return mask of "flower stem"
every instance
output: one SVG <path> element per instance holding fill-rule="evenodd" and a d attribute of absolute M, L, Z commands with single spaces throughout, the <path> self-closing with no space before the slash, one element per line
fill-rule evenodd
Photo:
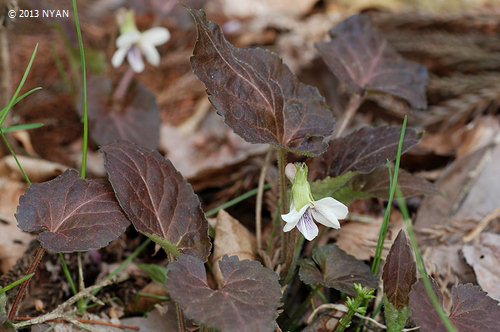
<path fill-rule="evenodd" d="M 287 200 L 286 179 L 285 173 L 286 159 L 286 150 L 282 148 L 278 148 L 277 153 L 278 151 L 278 160 L 279 180 L 280 198 L 279 203 L 280 201 L 280 205 L 281 215 L 286 214 L 286 204 Z M 287 248 L 286 233 L 281 232 L 281 259 L 282 263 L 285 263 L 286 259 L 287 252 Z M 281 230 L 284 226 L 284 222 L 280 217 L 281 221 Z M 286 276 L 286 274 L 283 275 Z"/>
<path fill-rule="evenodd" d="M 16 315 L 18 306 L 21 301 L 25 291 L 29 283 L 32 278 L 29 278 L 21 284 L 8 316 L 9 321 L 13 321 L 13 320 Z M 27 273 L 27 275 L 34 273 L 44 254 L 45 250 L 41 245 L 37 251 Z"/>
<path fill-rule="evenodd" d="M 268 169 L 273 149 L 269 148 L 264 161 L 259 178 L 258 189 L 256 201 L 256 231 L 257 251 L 260 252 L 262 245 L 262 205 L 265 179 L 266 175 Z"/>
<path fill-rule="evenodd" d="M 362 102 L 365 96 L 365 95 L 354 94 L 351 98 L 347 107 L 344 113 L 338 128 L 335 133 L 334 138 L 337 138 L 341 136 L 347 127 L 352 118 Z"/>
<path fill-rule="evenodd" d="M 122 77 L 114 93 L 113 94 L 113 101 L 114 103 L 122 101 L 128 88 L 130 85 L 134 77 L 135 73 L 131 67 L 129 67 Z"/>
<path fill-rule="evenodd" d="M 176 301 L 175 303 L 176 313 L 178 325 L 178 331 L 181 332 L 186 332 L 186 330 L 184 316 L 182 309 L 178 303 Z M 169 263 L 175 261 L 175 258 L 173 254 L 169 253 L 167 253 Z"/>

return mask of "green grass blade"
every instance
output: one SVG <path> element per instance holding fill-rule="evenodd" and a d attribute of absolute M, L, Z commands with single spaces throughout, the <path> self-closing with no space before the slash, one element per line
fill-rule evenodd
<path fill-rule="evenodd" d="M 14 106 L 23 99 L 33 93 L 37 91 L 42 89 L 41 87 L 37 87 L 25 93 L 21 96 L 16 98 L 16 99 L 13 105 L 11 106 Z M 8 108 L 8 106 L 6 107 L 4 107 L 0 112 L 1 113 L 5 112 Z"/>
<path fill-rule="evenodd" d="M 81 177 L 84 178 L 86 177 L 87 149 L 88 151 L 88 108 L 86 76 L 86 69 L 85 54 L 82 37 L 80 26 L 76 0 L 72 0 L 74 12 L 76 26 L 79 44 L 81 64 L 83 85 L 83 91 L 84 113 L 83 121 L 84 125 L 83 144 L 82 154 Z"/>
<path fill-rule="evenodd" d="M 237 204 L 238 203 L 245 200 L 250 197 L 256 195 L 258 191 L 258 187 L 253 189 L 223 204 L 218 207 L 211 210 L 205 213 L 205 217 L 210 217 L 214 215 L 218 212 L 223 209 L 225 209 Z M 270 187 L 270 185 L 269 184 L 265 184 L 263 189 L 267 191 Z"/>
<path fill-rule="evenodd" d="M 0 125 L 1 127 L 6 118 L 10 110 L 16 102 L 18 96 L 21 90 L 25 83 L 31 68 L 35 58 L 38 47 L 37 43 L 33 52 L 30 60 L 23 76 L 19 85 L 9 103 L 7 107 L 3 111 L 3 112 L 0 117 Z"/>
<path fill-rule="evenodd" d="M 406 115 L 403 122 L 402 129 L 400 139 L 398 146 L 398 150 L 395 164 L 394 175 L 391 181 L 390 192 L 388 203 L 385 213 L 383 222 L 381 227 L 379 236 L 375 255 L 374 260 L 371 267 L 372 272 L 377 276 L 381 259 L 382 251 L 384 244 L 388 228 L 391 208 L 395 193 L 397 187 L 392 184 L 397 183 L 398 175 L 403 142 L 406 128 L 407 119 Z"/>
<path fill-rule="evenodd" d="M 432 287 L 432 285 L 426 270 L 417 242 L 416 236 L 413 227 L 408 209 L 404 197 L 398 185 L 397 187 L 397 198 L 409 237 L 410 244 L 416 259 L 417 267 L 421 276 L 426 291 L 433 305 L 446 328 L 450 332 L 456 332 L 455 328 L 439 302 L 439 300 Z"/>
<path fill-rule="evenodd" d="M 0 289 L 0 294 L 2 294 L 17 286 L 22 283 L 26 280 L 32 278 L 34 275 L 34 273 L 27 275 L 20 279 L 10 284 L 5 287 Z"/>
<path fill-rule="evenodd" d="M 31 186 L 31 182 L 30 180 L 20 163 L 15 152 L 11 146 L 4 133 L 2 129 L 0 127 L 0 134 L 5 143 L 9 150 L 11 154 L 14 158 L 18 167 L 23 175 L 24 178 L 28 185 Z"/>
<path fill-rule="evenodd" d="M 42 127 L 45 124 L 39 123 L 34 123 L 30 124 L 25 124 L 12 126 L 5 128 L 2 129 L 3 133 L 7 133 L 24 130 L 30 130 Z"/>

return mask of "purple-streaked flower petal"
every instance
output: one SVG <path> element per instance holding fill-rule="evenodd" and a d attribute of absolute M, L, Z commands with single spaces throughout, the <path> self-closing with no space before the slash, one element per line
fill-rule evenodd
<path fill-rule="evenodd" d="M 144 69 L 144 64 L 141 53 L 137 47 L 133 46 L 128 52 L 127 55 L 127 59 L 130 65 L 134 71 L 138 73 L 143 71 Z"/>
<path fill-rule="evenodd" d="M 318 234 L 318 228 L 314 222 L 311 215 L 311 210 L 309 207 L 304 214 L 302 216 L 299 221 L 297 225 L 298 230 L 302 233 L 305 238 L 309 241 L 313 240 Z"/>
<path fill-rule="evenodd" d="M 300 212 L 296 210 L 292 200 L 292 203 L 290 207 L 290 212 L 287 214 L 281 216 L 282 218 L 286 223 L 283 230 L 285 232 L 287 232 L 294 228 L 297 224 L 309 206 L 307 205 L 301 208 Z"/>

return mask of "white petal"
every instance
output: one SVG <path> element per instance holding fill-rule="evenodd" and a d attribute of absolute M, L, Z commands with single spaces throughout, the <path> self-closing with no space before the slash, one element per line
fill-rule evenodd
<path fill-rule="evenodd" d="M 170 33 L 168 29 L 161 27 L 155 27 L 143 32 L 142 35 L 141 40 L 147 43 L 157 46 L 162 44 L 166 42 L 170 39 Z"/>
<path fill-rule="evenodd" d="M 160 62 L 160 56 L 154 45 L 146 43 L 141 41 L 139 45 L 141 49 L 142 52 L 146 58 L 149 63 L 155 66 L 158 66 Z"/>
<path fill-rule="evenodd" d="M 309 241 L 313 240 L 318 234 L 318 228 L 314 222 L 312 218 L 310 213 L 310 209 L 304 213 L 297 225 L 298 230 L 303 234 L 305 238 Z"/>
<path fill-rule="evenodd" d="M 318 222 L 328 227 L 336 228 L 336 229 L 340 228 L 340 224 L 337 219 L 342 219 L 346 217 L 348 212 L 348 208 L 345 205 L 331 197 L 327 197 L 320 200 L 314 202 L 314 207 L 311 209 L 313 218 Z"/>
<path fill-rule="evenodd" d="M 131 31 L 120 35 L 117 39 L 116 41 L 116 45 L 119 49 L 124 47 L 129 48 L 134 44 L 138 42 L 141 38 L 141 33 L 138 31 Z"/>
<path fill-rule="evenodd" d="M 144 63 L 140 52 L 137 47 L 133 46 L 128 52 L 127 55 L 127 59 L 130 65 L 135 72 L 139 73 L 143 71 L 144 69 Z"/>
<path fill-rule="evenodd" d="M 118 48 L 113 55 L 111 62 L 112 62 L 113 67 L 117 68 L 118 67 L 122 64 L 126 54 L 127 54 L 128 48 Z"/>
<path fill-rule="evenodd" d="M 306 205 L 300 209 L 302 210 L 298 211 L 296 210 L 292 200 L 292 202 L 289 213 L 281 216 L 282 218 L 287 224 L 284 229 L 289 227 L 288 231 L 292 229 L 292 228 L 296 226 L 302 216 L 305 212 L 309 206 L 307 205 Z"/>

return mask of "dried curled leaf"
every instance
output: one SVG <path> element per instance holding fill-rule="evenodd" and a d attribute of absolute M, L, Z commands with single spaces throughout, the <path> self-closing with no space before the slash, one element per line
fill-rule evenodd
<path fill-rule="evenodd" d="M 400 310 L 408 306 L 409 298 L 409 293 L 413 284 L 416 282 L 416 265 L 412 255 L 411 250 L 408 244 L 406 236 L 403 230 L 401 230 L 393 243 L 388 255 L 384 266 L 382 278 L 384 283 L 384 292 L 388 300 L 396 309 Z"/>
<path fill-rule="evenodd" d="M 84 251 L 103 247 L 123 233 L 129 224 L 118 203 L 110 186 L 91 180 L 81 179 L 75 170 L 66 170 L 63 174 L 50 181 L 37 184 L 32 184 L 20 198 L 16 216 L 19 228 L 27 232 L 40 232 L 38 239 L 44 248 L 53 252 L 65 252 Z"/>
<path fill-rule="evenodd" d="M 500 331 L 498 322 L 500 321 L 500 307 L 498 302 L 488 296 L 477 286 L 470 284 L 460 284 L 452 288 L 452 306 L 449 317 L 458 332 L 469 332 Z M 412 312 L 412 316 L 423 331 L 446 332 L 447 330 L 434 308 L 426 292 L 422 281 L 418 281 L 413 287 L 410 293 L 410 305 Z M 442 304 L 442 295 L 435 283 L 433 281 L 433 289 Z"/>
<path fill-rule="evenodd" d="M 247 49 L 236 48 L 226 40 L 220 28 L 215 22 L 207 20 L 203 11 L 189 9 L 196 23 L 198 35 L 191 62 L 195 74 L 205 84 L 212 103 L 227 125 L 248 142 L 272 144 L 303 154 L 315 155 L 323 152 L 327 146 L 323 139 L 333 132 L 335 121 L 324 99 L 314 87 L 301 83 L 276 54 L 259 48 Z"/>
<path fill-rule="evenodd" d="M 425 90 L 428 80 L 428 74 L 425 66 L 408 61 L 401 57 L 388 43 L 372 25 L 367 15 L 354 15 L 330 30 L 331 41 L 318 43 L 315 44 L 323 59 L 333 73 L 355 93 L 362 94 L 366 91 L 382 92 L 394 95 L 407 100 L 414 108 L 425 108 L 427 104 Z"/>
<path fill-rule="evenodd" d="M 109 144 L 101 148 L 105 158 L 105 167 L 119 203 L 137 230 L 147 235 L 169 252 L 178 255 L 180 251 L 194 255 L 205 261 L 209 254 L 211 245 L 208 236 L 208 224 L 201 209 L 199 200 L 188 183 L 170 162 L 157 152 L 146 149 L 132 143 L 122 141 Z"/>
<path fill-rule="evenodd" d="M 277 315 L 276 310 L 280 302 L 281 292 L 278 275 L 271 270 L 262 266 L 259 262 L 246 260 L 241 261 L 235 256 L 228 257 L 226 254 L 219 263 L 224 281 L 220 289 L 214 290 L 209 287 L 203 262 L 195 257 L 187 255 L 181 255 L 177 261 L 169 264 L 169 270 L 166 284 L 171 297 L 180 304 L 186 316 L 209 327 L 217 328 L 223 332 L 240 331 L 244 332 L 263 331 L 274 331 L 274 321 Z"/>
<path fill-rule="evenodd" d="M 364 127 L 344 137 L 338 138 L 330 142 L 327 150 L 324 154 L 317 158 L 313 159 L 310 165 L 312 179 L 322 179 L 327 176 L 336 177 L 341 175 L 349 171 L 357 171 L 363 173 L 369 173 L 377 167 L 385 165 L 387 160 L 393 160 L 396 158 L 401 132 L 401 126 L 384 127 Z M 406 129 L 402 149 L 403 153 L 419 142 L 421 134 L 413 129 Z"/>
<path fill-rule="evenodd" d="M 122 105 L 114 105 L 112 99 L 112 88 L 111 81 L 105 77 L 93 77 L 88 84 L 89 102 L 88 109 L 91 128 L 90 135 L 95 142 L 100 145 L 111 143 L 119 139 L 124 139 L 151 149 L 158 148 L 161 121 L 159 111 L 154 94 L 140 82 L 135 82 L 131 86 L 124 99 L 119 101 Z M 78 113 L 83 117 L 83 101 L 81 100 L 78 105 Z"/>
<path fill-rule="evenodd" d="M 373 274 L 368 266 L 345 252 L 334 245 L 326 245 L 321 247 L 313 249 L 313 259 L 304 259 L 300 264 L 299 277 L 305 283 L 311 285 L 316 285 L 320 284 L 326 287 L 334 288 L 353 296 L 357 294 L 352 284 L 359 283 L 366 287 L 376 288 L 377 284 L 377 279 Z"/>

